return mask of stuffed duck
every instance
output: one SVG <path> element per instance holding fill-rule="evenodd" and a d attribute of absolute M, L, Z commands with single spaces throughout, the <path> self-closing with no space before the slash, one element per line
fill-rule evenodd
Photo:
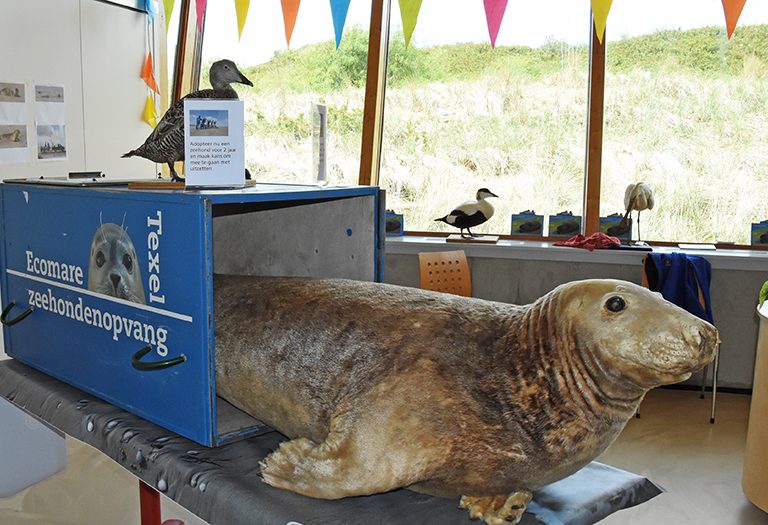
<path fill-rule="evenodd" d="M 470 228 L 484 223 L 492 217 L 494 213 L 494 208 L 486 199 L 490 197 L 499 197 L 486 188 L 482 188 L 477 191 L 475 200 L 468 201 L 461 204 L 448 214 L 443 217 L 434 220 L 442 222 L 460 229 L 462 238 L 472 238 L 477 237 L 471 232 Z M 466 228 L 468 235 L 463 234 Z"/>

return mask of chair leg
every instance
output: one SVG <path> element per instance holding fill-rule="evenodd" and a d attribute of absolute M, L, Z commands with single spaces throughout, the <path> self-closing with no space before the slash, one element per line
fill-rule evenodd
<path fill-rule="evenodd" d="M 708 377 L 709 366 L 710 365 L 706 364 L 702 371 L 701 380 L 700 399 L 704 399 L 705 397 L 705 389 L 706 381 Z"/>
<path fill-rule="evenodd" d="M 717 385 L 719 370 L 719 361 L 720 345 L 718 345 L 715 352 L 714 367 L 713 373 L 712 402 L 712 406 L 710 423 L 714 425 L 715 419 L 716 396 L 717 394 Z"/>

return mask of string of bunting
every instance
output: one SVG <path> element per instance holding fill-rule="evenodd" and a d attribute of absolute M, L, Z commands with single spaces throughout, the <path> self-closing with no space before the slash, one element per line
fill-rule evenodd
<path fill-rule="evenodd" d="M 152 127 L 157 126 L 157 115 L 154 102 L 155 94 L 159 95 L 159 89 L 155 80 L 150 33 L 155 14 L 155 0 L 144 0 L 148 19 L 146 54 L 141 73 L 141 77 L 149 89 L 143 114 L 144 120 Z M 495 47 L 497 37 L 507 8 L 508 0 L 483 0 L 491 46 Z M 423 0 L 398 0 L 406 47 L 410 44 Z M 330 4 L 335 35 L 336 47 L 340 45 L 351 0 L 329 0 Z M 599 41 L 603 42 L 607 20 L 613 0 L 591 0 L 591 5 L 596 33 Z M 289 48 L 300 5 L 301 0 L 280 0 L 282 9 L 286 43 Z M 722 0 L 728 38 L 732 36 L 747 0 Z M 237 19 L 238 38 L 241 38 L 250 7 L 250 0 L 234 0 Z M 195 0 L 197 31 L 201 30 L 207 6 L 207 0 Z M 157 0 L 163 3 L 167 33 L 175 0 Z"/>
<path fill-rule="evenodd" d="M 155 69 L 152 55 L 153 45 L 153 26 L 156 13 L 154 0 L 145 0 L 145 9 L 147 13 L 147 19 L 145 49 L 145 56 L 140 75 L 148 88 L 148 92 L 142 116 L 143 120 L 148 123 L 152 128 L 156 127 L 158 119 L 158 115 L 156 109 L 155 96 L 159 94 L 159 88 L 155 76 Z"/>
<path fill-rule="evenodd" d="M 507 8 L 508 0 L 483 0 L 491 45 L 495 48 L 495 43 Z M 408 46 L 417 22 L 422 0 L 398 0 L 400 9 L 406 46 Z M 337 48 L 340 44 L 351 0 L 329 0 L 331 9 Z M 613 0 L 591 0 L 591 4 L 596 32 L 599 40 L 602 44 L 607 20 Z M 747 0 L 721 0 L 725 15 L 728 38 L 731 38 Z M 284 19 L 286 42 L 289 47 L 301 0 L 280 0 Z M 250 6 L 250 0 L 234 0 L 237 17 L 238 36 L 241 37 Z M 207 0 L 196 0 L 197 28 L 200 32 L 207 5 Z M 161 0 L 164 2 L 166 18 L 166 29 L 173 7 L 174 0 Z M 152 0 L 146 0 L 149 6 Z"/>

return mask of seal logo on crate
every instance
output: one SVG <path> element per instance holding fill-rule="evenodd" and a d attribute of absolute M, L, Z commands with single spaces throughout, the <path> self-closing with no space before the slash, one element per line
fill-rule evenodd
<path fill-rule="evenodd" d="M 106 295 L 124 299 L 141 304 L 146 304 L 145 294 L 135 248 L 131 238 L 123 227 L 114 223 L 107 223 L 100 226 L 94 235 L 90 249 L 88 275 L 88 289 Z"/>

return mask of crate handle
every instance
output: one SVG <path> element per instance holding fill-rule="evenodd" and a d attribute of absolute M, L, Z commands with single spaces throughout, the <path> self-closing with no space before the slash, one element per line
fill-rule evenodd
<path fill-rule="evenodd" d="M 149 345 L 144 347 L 134 354 L 131 361 L 133 367 L 138 370 L 143 371 L 150 371 L 163 369 L 171 367 L 186 361 L 186 357 L 183 353 L 178 357 L 163 361 L 143 362 L 140 360 L 153 349 Z"/>
<path fill-rule="evenodd" d="M 0 321 L 3 325 L 10 326 L 18 323 L 24 319 L 32 313 L 33 309 L 34 308 L 30 307 L 14 319 L 8 320 L 7 317 L 10 312 L 15 305 L 15 301 L 11 301 L 3 310 L 0 316 Z"/>

